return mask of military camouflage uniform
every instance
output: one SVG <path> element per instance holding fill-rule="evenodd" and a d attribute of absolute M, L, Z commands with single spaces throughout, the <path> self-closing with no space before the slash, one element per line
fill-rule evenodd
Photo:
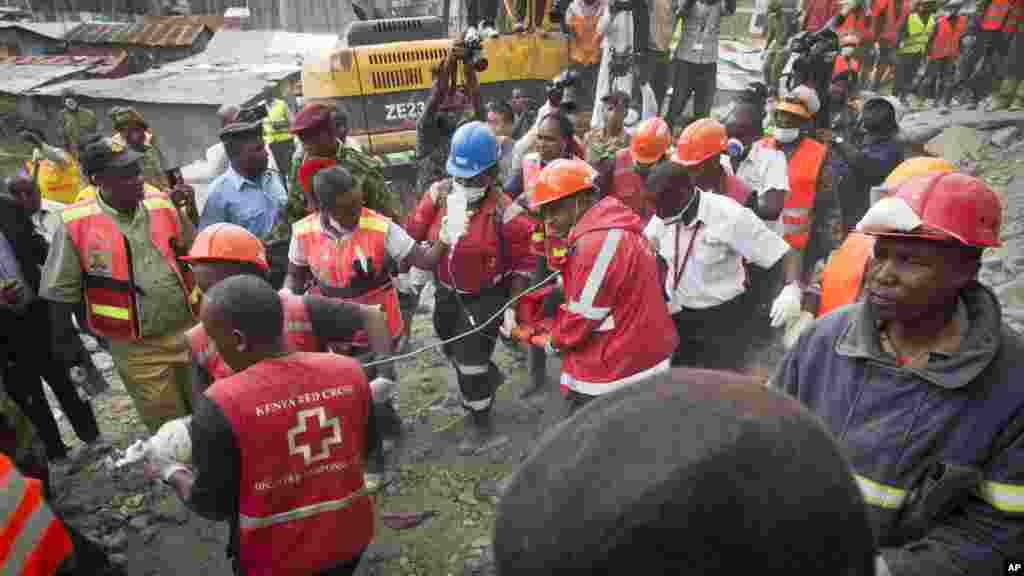
<path fill-rule="evenodd" d="M 62 115 L 62 132 L 65 149 L 77 156 L 79 148 L 82 142 L 88 135 L 96 133 L 98 128 L 97 119 L 94 113 L 87 109 L 79 108 L 77 111 L 63 110 Z"/>
<path fill-rule="evenodd" d="M 453 134 L 445 134 L 437 125 L 437 114 L 423 114 L 417 123 L 416 160 L 420 164 L 417 173 L 416 190 L 417 198 L 427 191 L 433 183 L 449 177 L 446 166 Z"/>
<path fill-rule="evenodd" d="M 341 144 L 338 148 L 337 157 L 338 165 L 349 170 L 355 181 L 355 186 L 363 186 L 364 206 L 389 218 L 397 220 L 400 206 L 389 190 L 385 181 L 381 161 L 357 149 Z M 287 205 L 285 209 L 285 218 L 279 220 L 271 236 L 272 242 L 290 238 L 292 225 L 307 215 L 305 195 L 298 177 L 298 171 L 307 157 L 304 153 L 301 161 L 292 163 L 288 181 L 289 192 Z"/>
<path fill-rule="evenodd" d="M 592 164 L 600 160 L 610 157 L 614 158 L 616 153 L 629 145 L 629 136 L 624 131 L 618 135 L 613 137 L 607 136 L 602 129 L 592 129 L 586 135 L 583 143 L 585 154 L 585 160 Z"/>

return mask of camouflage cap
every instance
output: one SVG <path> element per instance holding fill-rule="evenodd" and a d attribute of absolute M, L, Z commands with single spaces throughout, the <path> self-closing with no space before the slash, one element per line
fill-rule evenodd
<path fill-rule="evenodd" d="M 91 175 L 100 173 L 106 169 L 124 167 L 140 161 L 145 157 L 143 153 L 126 146 L 113 138 L 99 137 L 91 140 L 84 145 L 80 157 L 82 167 L 86 174 Z"/>
<path fill-rule="evenodd" d="M 135 124 L 147 129 L 149 128 L 148 124 L 140 113 L 131 107 L 125 107 L 119 106 L 112 109 L 109 113 L 113 126 L 115 130 L 120 130 L 129 126 Z"/>

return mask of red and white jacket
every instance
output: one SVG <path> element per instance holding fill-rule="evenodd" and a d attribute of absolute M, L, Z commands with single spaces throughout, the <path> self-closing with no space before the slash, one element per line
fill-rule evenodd
<path fill-rule="evenodd" d="M 594 396 L 604 394 L 668 370 L 671 357 L 678 343 L 676 331 L 659 284 L 655 257 L 642 233 L 643 227 L 639 216 L 615 197 L 606 197 L 585 213 L 569 235 L 569 254 L 562 270 L 566 304 L 559 310 L 551 336 L 551 344 L 562 352 L 562 384 L 581 394 Z"/>

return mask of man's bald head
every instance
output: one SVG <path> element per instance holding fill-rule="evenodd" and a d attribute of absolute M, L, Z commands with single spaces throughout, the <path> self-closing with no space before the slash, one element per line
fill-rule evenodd
<path fill-rule="evenodd" d="M 283 349 L 282 332 L 284 320 L 283 308 L 279 295 L 266 281 L 254 276 L 235 276 L 226 279 L 214 286 L 205 296 L 201 312 L 201 319 L 209 335 L 213 339 L 224 359 L 234 370 L 239 371 L 270 356 L 278 355 Z"/>

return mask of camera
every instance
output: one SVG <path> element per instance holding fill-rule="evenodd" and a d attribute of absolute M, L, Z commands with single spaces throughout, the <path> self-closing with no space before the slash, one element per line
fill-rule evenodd
<path fill-rule="evenodd" d="M 805 84 L 815 89 L 821 101 L 821 108 L 815 116 L 815 127 L 829 127 L 831 120 L 829 99 L 834 61 L 840 51 L 838 33 L 827 27 L 815 32 L 802 32 L 796 35 L 790 40 L 789 47 L 792 55 L 791 69 L 787 76 L 786 87 L 791 90 L 800 85 Z"/>
<path fill-rule="evenodd" d="M 633 11 L 633 4 L 632 0 L 616 0 L 610 3 L 609 9 L 612 13 L 628 11 Z"/>
<path fill-rule="evenodd" d="M 566 70 L 553 79 L 548 85 L 546 93 L 549 101 L 556 105 L 562 100 L 567 88 L 574 88 L 577 81 L 577 76 L 575 72 L 571 70 Z"/>
<path fill-rule="evenodd" d="M 551 22 L 560 24 L 571 0 L 554 0 L 548 15 Z"/>
<path fill-rule="evenodd" d="M 463 61 L 466 66 L 471 66 L 478 72 L 482 72 L 486 70 L 488 66 L 488 61 L 483 52 L 482 37 L 476 28 L 470 27 L 466 32 L 464 36 L 463 43 L 465 50 L 465 55 Z"/>

